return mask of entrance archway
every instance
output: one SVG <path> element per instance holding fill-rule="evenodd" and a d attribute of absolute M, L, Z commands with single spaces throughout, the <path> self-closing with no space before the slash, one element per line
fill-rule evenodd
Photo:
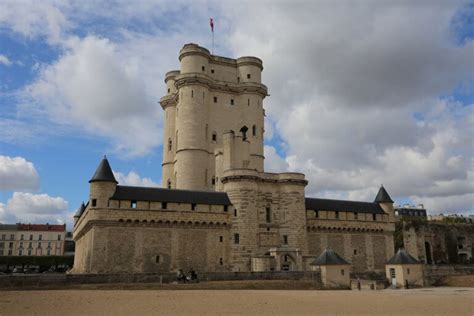
<path fill-rule="evenodd" d="M 292 257 L 292 256 L 288 254 L 285 254 L 280 257 L 280 266 L 281 264 L 280 270 L 283 271 L 293 271 L 295 268 L 295 261 Z"/>

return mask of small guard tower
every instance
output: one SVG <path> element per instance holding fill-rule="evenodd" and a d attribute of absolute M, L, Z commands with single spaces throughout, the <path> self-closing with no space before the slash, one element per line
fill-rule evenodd
<path fill-rule="evenodd" d="M 321 280 L 323 287 L 328 288 L 350 288 L 350 268 L 351 264 L 344 259 L 331 249 L 327 248 L 321 255 L 310 264 L 312 266 L 312 270 L 315 271 L 319 270 L 321 274 Z"/>
<path fill-rule="evenodd" d="M 421 261 L 417 260 L 402 248 L 400 248 L 394 256 L 387 262 L 386 267 L 386 276 L 391 286 L 399 288 L 419 287 L 423 286 L 423 265 Z"/>

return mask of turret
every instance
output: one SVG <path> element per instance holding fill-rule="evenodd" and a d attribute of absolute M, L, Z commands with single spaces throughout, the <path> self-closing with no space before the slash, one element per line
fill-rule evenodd
<path fill-rule="evenodd" d="M 89 207 L 94 208 L 107 208 L 109 199 L 112 197 L 116 189 L 118 183 L 115 178 L 109 163 L 105 155 L 92 177 L 89 181 L 90 185 L 90 190 L 89 199 L 90 197 Z"/>
<path fill-rule="evenodd" d="M 383 186 L 382 184 L 378 192 L 374 201 L 374 203 L 378 203 L 383 210 L 389 215 L 389 221 L 395 221 L 395 217 L 393 205 L 394 201 L 391 198 L 388 193 Z"/>

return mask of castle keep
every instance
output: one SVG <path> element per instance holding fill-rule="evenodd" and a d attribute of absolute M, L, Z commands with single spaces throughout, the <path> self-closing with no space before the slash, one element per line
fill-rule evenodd
<path fill-rule="evenodd" d="M 267 87 L 261 83 L 262 61 L 256 57 L 227 58 L 213 55 L 206 49 L 194 44 L 186 44 L 180 51 L 180 70 L 170 71 L 165 76 L 167 94 L 159 100 L 165 113 L 162 174 L 162 188 L 150 188 L 123 186 L 118 184 L 105 156 L 90 181 L 90 194 L 87 204 L 81 206 L 75 216 L 74 236 L 76 251 L 73 273 L 126 273 L 165 272 L 186 269 L 209 272 L 232 271 L 309 270 L 311 262 L 329 246 L 351 264 L 353 271 L 383 271 L 385 262 L 394 254 L 393 233 L 395 228 L 393 202 L 382 186 L 373 202 L 362 202 L 309 198 L 305 197 L 306 176 L 300 173 L 264 173 L 263 139 L 265 114 L 262 102 L 267 95 Z"/>

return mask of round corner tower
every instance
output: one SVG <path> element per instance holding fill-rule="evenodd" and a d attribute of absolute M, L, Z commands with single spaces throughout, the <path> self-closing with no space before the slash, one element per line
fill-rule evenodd
<path fill-rule="evenodd" d="M 163 187 L 196 190 L 216 190 L 217 181 L 216 177 L 215 151 L 222 147 L 222 138 L 224 133 L 231 130 L 244 136 L 250 143 L 250 159 L 248 168 L 262 172 L 264 163 L 263 148 L 264 117 L 263 100 L 267 94 L 267 88 L 261 83 L 262 61 L 255 57 L 243 57 L 235 59 L 212 55 L 208 50 L 195 44 L 186 44 L 179 53 L 180 70 L 168 72 L 165 77 L 167 94 L 159 100 L 165 112 L 165 121 L 163 147 L 162 182 Z"/>

